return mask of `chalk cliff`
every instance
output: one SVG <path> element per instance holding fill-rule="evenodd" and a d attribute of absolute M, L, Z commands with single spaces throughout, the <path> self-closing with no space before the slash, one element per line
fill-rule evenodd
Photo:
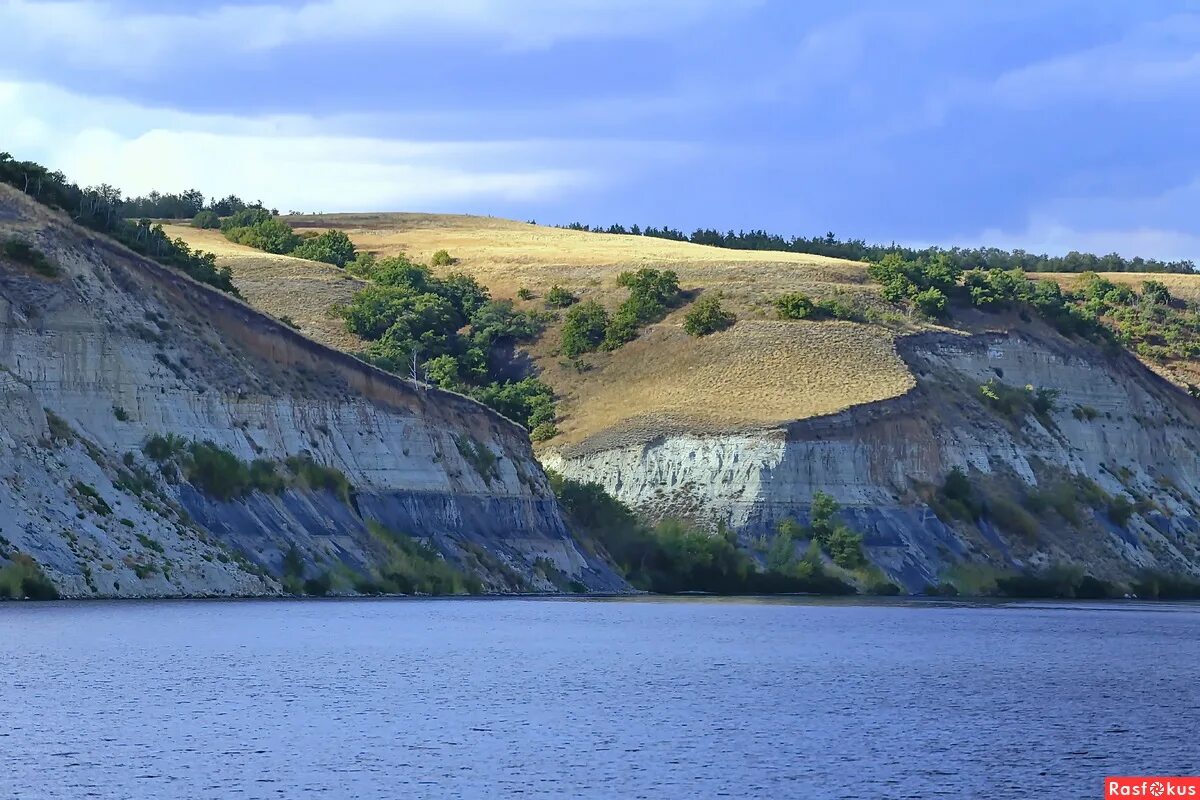
<path fill-rule="evenodd" d="M 724 434 L 643 436 L 636 440 L 610 435 L 544 454 L 544 463 L 576 479 L 599 482 L 624 501 L 652 516 L 686 516 L 738 530 L 746 543 L 771 532 L 782 518 L 806 520 L 814 493 L 825 492 L 843 504 L 843 519 L 862 534 L 867 555 L 900 585 L 913 592 L 944 579 L 957 563 L 983 564 L 1006 569 L 1076 563 L 1102 578 L 1122 580 L 1145 568 L 1200 575 L 1200 528 L 1195 498 L 1200 496 L 1200 412 L 1194 399 L 1155 375 L 1129 354 L 1067 339 L 1037 324 L 1018 321 L 1012 329 L 974 334 L 926 333 L 898 339 L 897 351 L 916 378 L 916 387 L 901 397 L 858 406 L 843 412 L 759 430 L 737 429 Z M 938 501 L 938 491 L 954 466 L 969 475 L 986 513 L 978 520 L 954 519 Z M 1028 394 L 1026 388 L 1050 390 L 1053 409 L 1041 412 L 1023 404 L 1012 410 L 997 410 L 981 393 L 988 381 Z"/>
<path fill-rule="evenodd" d="M 16 235 L 32 243 L 58 265 L 61 275 L 49 278 L 0 255 L 0 565 L 31 557 L 62 594 L 69 596 L 163 596 L 201 594 L 271 594 L 279 592 L 287 558 L 300 559 L 302 578 L 329 577 L 348 586 L 355 575 L 369 575 L 389 557 L 380 530 L 418 538 L 492 591 L 576 589 L 622 590 L 625 582 L 570 534 L 522 428 L 468 398 L 408 383 L 320 345 L 233 299 L 70 223 L 5 187 L 0 187 L 0 239 Z M 155 435 L 213 444 L 244 462 L 301 460 L 345 477 L 349 492 L 292 481 L 276 491 L 246 493 L 224 500 L 164 471 L 142 452 L 146 442 Z"/>

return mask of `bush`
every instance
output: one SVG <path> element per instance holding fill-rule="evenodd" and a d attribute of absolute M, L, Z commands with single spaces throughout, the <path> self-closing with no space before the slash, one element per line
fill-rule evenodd
<path fill-rule="evenodd" d="M 451 257 L 447 250 L 443 249 L 439 249 L 432 256 L 430 261 L 431 265 L 436 267 L 443 266 L 448 266 L 456 263 L 456 260 Z"/>
<path fill-rule="evenodd" d="M 1106 514 L 1113 523 L 1124 528 L 1135 511 L 1134 505 L 1123 495 L 1117 495 L 1111 499 L 1107 505 Z"/>
<path fill-rule="evenodd" d="M 1039 526 L 1035 517 L 1018 504 L 1005 497 L 999 497 L 989 502 L 987 506 L 987 515 L 1003 530 L 1016 535 L 1028 542 L 1034 542 L 1038 541 Z"/>
<path fill-rule="evenodd" d="M 331 492 L 346 504 L 353 504 L 353 486 L 344 474 L 336 468 L 318 464 L 308 455 L 288 457 L 284 463 L 288 470 L 301 486 L 309 490 L 322 490 Z"/>
<path fill-rule="evenodd" d="M 945 510 L 951 517 L 966 521 L 974 521 L 979 519 L 983 509 L 981 501 L 976 497 L 969 478 L 961 467 L 955 466 L 947 474 L 942 487 L 938 491 L 935 505 Z"/>
<path fill-rule="evenodd" d="M 61 273 L 59 267 L 48 258 L 45 254 L 30 243 L 15 237 L 7 238 L 0 250 L 5 257 L 29 267 L 39 274 L 48 277 L 58 277 Z"/>
<path fill-rule="evenodd" d="M 799 592 L 809 591 L 836 594 L 851 594 L 855 591 L 847 584 L 824 573 L 818 563 L 786 572 L 770 569 L 761 572 L 752 559 L 736 547 L 736 536 L 723 529 L 714 534 L 692 527 L 679 520 L 665 520 L 652 528 L 642 524 L 625 505 L 610 496 L 597 484 L 582 483 L 548 472 L 551 484 L 573 529 L 586 534 L 597 542 L 608 552 L 630 583 L 641 589 L 658 592 L 708 591 L 721 594 Z"/>
<path fill-rule="evenodd" d="M 605 338 L 605 334 L 610 322 L 609 314 L 596 301 L 589 301 L 574 306 L 567 312 L 562 332 L 562 352 L 569 357 L 574 357 L 597 350 Z"/>
<path fill-rule="evenodd" d="M 17 599 L 44 600 L 58 599 L 59 594 L 56 588 L 33 558 L 25 554 L 19 553 L 9 556 L 10 562 L 0 567 L 0 598 Z"/>
<path fill-rule="evenodd" d="M 947 297 L 941 289 L 931 287 L 927 289 L 919 291 L 912 295 L 912 301 L 919 311 L 929 317 L 939 317 L 944 314 L 947 302 Z"/>
<path fill-rule="evenodd" d="M 530 376 L 520 381 L 496 382 L 472 392 L 473 398 L 530 429 L 535 429 L 545 423 L 553 423 L 556 417 L 556 410 L 553 391 L 547 384 Z"/>
<path fill-rule="evenodd" d="M 782 319 L 803 319 L 809 317 L 814 309 L 814 305 L 808 296 L 800 292 L 793 292 L 779 296 L 774 302 L 778 315 Z"/>
<path fill-rule="evenodd" d="M 368 529 L 373 538 L 385 553 L 384 563 L 373 576 L 360 579 L 356 584 L 356 590 L 365 594 L 394 593 L 404 594 L 445 595 L 478 594 L 483 588 L 480 580 L 452 566 L 431 546 L 404 535 L 390 531 L 377 522 L 369 520 Z"/>
<path fill-rule="evenodd" d="M 578 299 L 575 295 L 568 290 L 558 285 L 554 285 L 547 293 L 545 299 L 545 303 L 548 307 L 555 308 L 566 308 L 576 303 Z"/>
<path fill-rule="evenodd" d="M 188 481 L 206 494 L 221 500 L 230 501 L 241 497 L 250 491 L 249 471 L 245 463 L 232 453 L 223 449 L 211 442 L 196 442 L 189 447 L 189 456 L 185 461 L 183 466 L 184 474 Z"/>
<path fill-rule="evenodd" d="M 192 227 L 202 229 L 219 229 L 221 224 L 219 216 L 213 211 L 209 209 L 205 209 L 195 214 L 192 220 Z"/>
<path fill-rule="evenodd" d="M 498 458 L 490 448 L 469 436 L 460 435 L 455 438 L 456 446 L 460 454 L 473 468 L 489 487 L 492 480 L 499 477 Z"/>
<path fill-rule="evenodd" d="M 684 317 L 684 330 L 690 335 L 696 337 L 707 335 L 726 329 L 735 323 L 736 318 L 733 314 L 722 309 L 719 294 L 706 294 L 697 301 Z"/>
<path fill-rule="evenodd" d="M 536 426 L 530 433 L 530 437 L 533 442 L 542 442 L 550 439 L 558 435 L 559 430 L 553 422 L 545 422 Z"/>
<path fill-rule="evenodd" d="M 291 255 L 296 257 L 330 264 L 340 267 L 344 267 L 355 260 L 357 256 L 355 247 L 349 238 L 344 232 L 336 230 L 328 230 L 314 237 L 306 239 L 292 250 Z"/>
<path fill-rule="evenodd" d="M 526 301 L 533 299 L 534 295 L 530 289 L 523 287 L 517 290 L 516 296 L 519 300 Z"/>

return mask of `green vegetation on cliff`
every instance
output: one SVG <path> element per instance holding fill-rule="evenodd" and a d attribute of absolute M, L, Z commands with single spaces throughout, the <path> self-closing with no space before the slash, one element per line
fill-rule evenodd
<path fill-rule="evenodd" d="M 112 237 L 137 253 L 182 270 L 195 279 L 236 295 L 229 268 L 217 268 L 215 254 L 193 250 L 180 239 L 171 240 L 159 225 L 152 225 L 149 219 L 144 218 L 134 222 L 125 218 L 122 208 L 124 204 L 120 190 L 106 184 L 84 189 L 69 181 L 63 173 L 50 170 L 34 162 L 14 160 L 9 153 L 0 152 L 0 180 L 16 188 L 46 206 L 64 211 L 77 223 Z"/>
<path fill-rule="evenodd" d="M 641 522 L 630 509 L 605 492 L 599 484 L 579 482 L 548 472 L 555 493 L 574 526 L 602 546 L 632 585 L 640 589 L 662 593 L 705 592 L 720 594 L 756 594 L 810 592 L 834 594 L 853 594 L 853 587 L 825 572 L 819 560 L 806 568 L 782 569 L 769 565 L 764 570 L 744 551 L 738 548 L 735 534 L 724 529 L 714 534 L 676 520 L 665 520 L 652 527 Z"/>

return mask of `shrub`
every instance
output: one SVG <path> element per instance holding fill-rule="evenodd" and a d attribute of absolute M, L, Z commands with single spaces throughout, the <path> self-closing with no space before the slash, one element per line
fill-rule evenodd
<path fill-rule="evenodd" d="M 1125 527 L 1135 510 L 1134 506 L 1124 495 L 1118 494 L 1107 503 L 1106 514 L 1112 522 L 1121 527 Z"/>
<path fill-rule="evenodd" d="M 617 285 L 629 289 L 632 297 L 637 297 L 655 301 L 665 307 L 670 307 L 677 302 L 679 295 L 678 275 L 673 271 L 643 268 L 635 272 L 623 272 L 618 276 Z"/>
<path fill-rule="evenodd" d="M 1165 283 L 1157 280 L 1147 280 L 1142 282 L 1142 298 L 1144 302 L 1156 305 L 1168 305 L 1172 302 L 1172 298 L 1168 288 Z"/>
<path fill-rule="evenodd" d="M 527 288 L 523 287 L 518 290 L 516 294 L 517 298 L 523 301 L 527 301 L 533 299 L 534 296 L 532 291 Z"/>
<path fill-rule="evenodd" d="M 218 215 L 213 211 L 209 209 L 205 209 L 195 214 L 191 223 L 193 227 L 203 229 L 220 229 L 221 221 Z"/>
<path fill-rule="evenodd" d="M 947 299 L 945 293 L 940 289 L 931 287 L 913 294 L 911 299 L 920 312 L 931 317 L 940 317 L 945 313 Z"/>
<path fill-rule="evenodd" d="M 576 303 L 578 299 L 575 295 L 568 290 L 558 285 L 554 285 L 547 293 L 545 299 L 545 303 L 548 307 L 555 308 L 566 308 Z"/>
<path fill-rule="evenodd" d="M 825 298 L 816 302 L 811 316 L 815 319 L 831 319 L 861 322 L 866 320 L 865 316 L 855 308 L 837 298 Z"/>
<path fill-rule="evenodd" d="M 36 272 L 46 277 L 58 277 L 61 273 L 58 265 L 51 261 L 45 254 L 30 243 L 15 237 L 9 237 L 0 248 L 0 252 L 6 257 L 31 268 Z"/>
<path fill-rule="evenodd" d="M 237 499 L 250 491 L 248 467 L 234 454 L 221 448 L 213 442 L 194 442 L 189 448 L 188 457 L 183 465 L 184 473 L 188 481 L 206 494 L 225 501 Z"/>
<path fill-rule="evenodd" d="M 56 588 L 33 558 L 25 554 L 19 553 L 9 556 L 10 562 L 0 568 L 0 598 L 16 599 L 45 600 L 58 599 L 59 594 Z"/>
<path fill-rule="evenodd" d="M 456 260 L 452 258 L 447 250 L 443 249 L 440 249 L 434 252 L 430 260 L 431 265 L 436 267 L 441 266 L 448 266 L 456 263 Z"/>
<path fill-rule="evenodd" d="M 778 315 L 782 319 L 801 319 L 809 317 L 814 309 L 813 303 L 808 296 L 800 292 L 793 292 L 779 296 L 774 302 Z"/>
<path fill-rule="evenodd" d="M 942 486 L 938 491 L 935 505 L 939 506 L 945 510 L 951 517 L 966 521 L 977 521 L 982 514 L 983 508 L 981 501 L 976 497 L 969 478 L 961 467 L 955 466 L 947 474 Z"/>
<path fill-rule="evenodd" d="M 173 434 L 161 435 L 155 434 L 149 438 L 143 446 L 143 451 L 149 459 L 162 464 L 182 454 L 187 448 L 187 440 Z"/>
<path fill-rule="evenodd" d="M 853 587 L 823 572 L 817 554 L 815 563 L 811 553 L 794 562 L 794 569 L 784 572 L 772 568 L 761 572 L 749 556 L 737 549 L 735 535 L 723 529 L 714 534 L 693 527 L 679 520 L 665 520 L 652 528 L 641 523 L 626 506 L 610 496 L 597 484 L 582 483 L 548 472 L 551 484 L 573 528 L 595 540 L 608 552 L 630 582 L 638 588 L 659 592 L 706 591 L 724 594 L 793 592 L 806 591 L 839 594 L 854 593 Z"/>
<path fill-rule="evenodd" d="M 553 391 L 547 384 L 530 376 L 520 381 L 494 382 L 471 393 L 474 398 L 529 429 L 533 429 L 544 423 L 553 422 L 557 416 Z"/>
<path fill-rule="evenodd" d="M 530 436 L 531 440 L 535 442 L 542 442 L 550 439 L 558 435 L 559 430 L 553 422 L 545 422 L 538 425 L 531 431 Z"/>
<path fill-rule="evenodd" d="M 347 477 L 338 469 L 316 463 L 309 455 L 287 457 L 284 463 L 291 474 L 301 486 L 309 490 L 323 490 L 331 492 L 345 503 L 352 504 L 354 489 Z"/>
<path fill-rule="evenodd" d="M 733 314 L 722 309 L 719 294 L 706 294 L 697 301 L 685 316 L 684 329 L 689 335 L 696 337 L 703 336 L 723 330 L 735 324 L 736 318 Z"/>
<path fill-rule="evenodd" d="M 611 319 L 605 309 L 593 300 L 573 306 L 567 313 L 562 332 L 562 352 L 569 357 L 574 357 L 596 350 L 605 339 L 605 333 Z"/>
<path fill-rule="evenodd" d="M 228 240 L 274 254 L 289 254 L 301 244 L 301 239 L 286 222 L 260 208 L 242 211 L 222 222 L 221 229 Z M 239 225 L 235 223 L 250 219 L 257 220 L 245 225 Z"/>
<path fill-rule="evenodd" d="M 356 248 L 344 232 L 336 230 L 328 230 L 314 237 L 306 239 L 291 251 L 291 255 L 300 258 L 327 263 L 340 267 L 344 267 L 356 259 Z"/>
<path fill-rule="evenodd" d="M 391 593 L 437 595 L 479 594 L 483 588 L 479 579 L 452 566 L 432 546 L 387 529 L 376 521 L 368 521 L 368 529 L 372 537 L 385 552 L 385 561 L 374 576 L 361 578 L 356 584 L 356 589 L 363 594 Z"/>
<path fill-rule="evenodd" d="M 1001 529 L 1016 535 L 1029 542 L 1038 540 L 1039 526 L 1036 518 L 1018 504 L 1007 497 L 999 497 L 990 501 L 987 506 L 987 514 Z"/>
<path fill-rule="evenodd" d="M 460 454 L 473 468 L 489 487 L 492 480 L 499 477 L 498 458 L 494 452 L 484 444 L 466 435 L 460 435 L 455 438 L 456 445 Z"/>

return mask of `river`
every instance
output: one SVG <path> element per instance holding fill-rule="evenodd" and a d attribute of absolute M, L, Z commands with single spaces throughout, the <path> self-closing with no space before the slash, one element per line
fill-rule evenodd
<path fill-rule="evenodd" d="M 1132 603 L 976 605 L 946 602 L 775 601 L 643 598 L 628 600 L 549 599 L 85 602 L 0 603 L 0 798 L 33 798 L 531 798 L 1099 798 L 1105 774 L 1200 774 L 1200 606 Z"/>

